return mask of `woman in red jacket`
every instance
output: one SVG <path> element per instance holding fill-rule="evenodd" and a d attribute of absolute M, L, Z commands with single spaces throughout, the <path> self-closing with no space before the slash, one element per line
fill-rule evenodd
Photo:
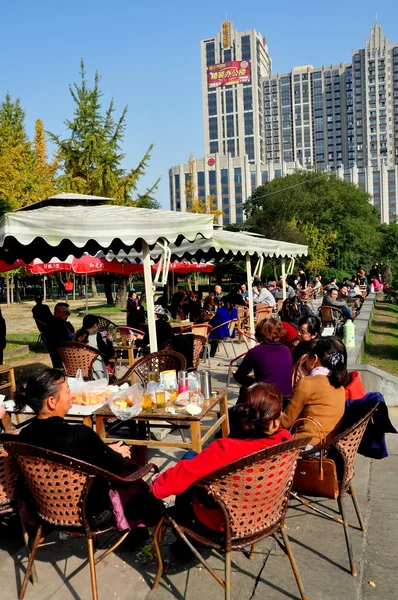
<path fill-rule="evenodd" d="M 176 506 L 179 516 L 184 512 L 184 521 L 198 519 L 202 525 L 211 530 L 222 531 L 224 527 L 224 518 L 222 513 L 213 501 L 209 502 L 207 495 L 203 497 L 200 493 L 188 489 L 194 483 L 206 475 L 222 467 L 231 462 L 284 441 L 292 439 L 291 433 L 284 429 L 280 429 L 280 419 L 282 407 L 282 397 L 278 389 L 272 384 L 268 382 L 254 383 L 243 392 L 243 402 L 234 408 L 237 414 L 239 438 L 222 438 L 213 442 L 201 453 L 195 456 L 192 460 L 182 459 L 178 463 L 161 474 L 153 478 L 151 488 L 154 495 L 160 500 L 172 495 L 177 495 Z"/>

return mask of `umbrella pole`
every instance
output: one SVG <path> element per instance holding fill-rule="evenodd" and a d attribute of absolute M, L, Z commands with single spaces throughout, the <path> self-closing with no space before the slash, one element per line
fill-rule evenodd
<path fill-rule="evenodd" d="M 252 292 L 253 282 L 251 264 L 250 255 L 248 251 L 245 253 L 246 261 L 247 285 L 248 291 L 249 308 L 249 312 L 250 332 L 253 337 L 255 333 L 254 322 L 254 313 L 253 294 Z M 251 340 L 250 345 L 254 344 Z"/>
<path fill-rule="evenodd" d="M 283 300 L 286 300 L 287 293 L 286 292 L 286 277 L 285 264 L 285 260 L 284 257 L 281 261 L 281 267 L 282 283 L 283 289 L 282 287 Z"/>
<path fill-rule="evenodd" d="M 152 353 L 157 351 L 157 340 L 155 322 L 154 303 L 153 286 L 151 268 L 151 259 L 148 244 L 143 240 L 142 245 L 143 257 L 144 275 L 145 297 L 146 295 L 149 338 L 150 340 L 150 352 Z"/>
<path fill-rule="evenodd" d="M 86 295 L 85 302 L 85 308 L 86 316 L 88 313 L 88 281 L 87 272 L 85 275 L 85 297 Z"/>
<path fill-rule="evenodd" d="M 73 301 L 77 300 L 76 299 L 76 280 L 75 273 L 73 273 Z"/>

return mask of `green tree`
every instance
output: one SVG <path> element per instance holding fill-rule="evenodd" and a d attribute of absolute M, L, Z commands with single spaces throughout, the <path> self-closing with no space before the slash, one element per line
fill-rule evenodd
<path fill-rule="evenodd" d="M 80 62 L 80 83 L 68 86 L 75 106 L 73 117 L 64 121 L 69 135 L 64 139 L 53 133 L 49 135 L 58 148 L 58 155 L 62 171 L 57 181 L 58 186 L 64 191 L 104 196 L 113 198 L 115 204 L 153 208 L 159 208 L 159 204 L 153 196 L 158 185 L 159 179 L 142 194 L 137 191 L 138 180 L 145 174 L 154 144 L 151 144 L 136 167 L 125 170 L 122 165 L 125 155 L 122 150 L 126 126 L 127 106 L 122 110 L 120 117 L 115 117 L 115 104 L 112 98 L 107 108 L 103 108 L 99 73 L 95 73 L 93 86 L 89 87 L 83 61 Z"/>
<path fill-rule="evenodd" d="M 126 157 L 122 150 L 126 127 L 127 105 L 118 118 L 115 114 L 115 103 L 113 98 L 107 107 L 103 107 L 102 99 L 103 94 L 100 88 L 100 75 L 96 72 L 92 86 L 88 84 L 83 60 L 80 69 L 80 82 L 68 86 L 74 105 L 73 117 L 64 121 L 69 135 L 65 138 L 50 132 L 50 137 L 57 147 L 61 173 L 57 180 L 57 185 L 64 191 L 110 197 L 115 204 L 147 208 L 160 208 L 158 201 L 153 197 L 158 185 L 159 179 L 143 193 L 139 193 L 137 188 L 140 178 L 145 175 L 153 146 L 150 145 L 136 167 L 125 169 L 122 165 Z M 123 306 L 126 300 L 127 278 L 121 275 L 118 279 L 118 288 L 116 294 L 116 305 Z M 111 283 L 114 279 L 110 276 L 103 276 L 108 303 L 112 300 Z"/>
<path fill-rule="evenodd" d="M 380 237 L 378 230 L 380 221 L 376 209 L 369 204 L 370 196 L 353 184 L 344 181 L 334 174 L 318 171 L 313 172 L 299 170 L 290 175 L 276 179 L 256 189 L 245 205 L 248 225 L 269 238 L 306 244 L 308 234 L 310 242 L 314 234 L 326 244 L 328 256 L 327 261 L 330 266 L 354 272 L 359 264 L 369 265 L 379 254 Z M 308 259 L 304 262 L 317 264 L 318 259 L 314 260 L 314 252 L 320 249 L 315 241 L 310 249 Z M 315 229 L 309 230 L 307 225 L 312 225 Z"/>
<path fill-rule="evenodd" d="M 55 192 L 54 177 L 56 169 L 56 161 L 50 165 L 47 160 L 45 139 L 42 122 L 37 119 L 35 129 L 35 140 L 33 145 L 29 140 L 25 130 L 25 114 L 19 99 L 13 100 L 7 93 L 0 107 L 0 211 L 14 210 L 32 203 Z"/>
<path fill-rule="evenodd" d="M 25 129 L 25 115 L 19 99 L 13 100 L 8 92 L 0 105 L 0 187 L 1 211 L 13 210 L 31 202 L 31 193 L 33 186 L 32 168 L 34 161 L 34 156 Z"/>

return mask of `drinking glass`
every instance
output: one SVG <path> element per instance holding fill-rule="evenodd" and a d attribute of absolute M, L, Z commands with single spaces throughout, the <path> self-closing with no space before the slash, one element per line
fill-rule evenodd
<path fill-rule="evenodd" d="M 160 410 L 165 410 L 166 406 L 165 390 L 160 390 L 158 391 L 156 391 L 156 401 L 157 409 Z"/>
<path fill-rule="evenodd" d="M 154 371 L 149 371 L 148 374 L 148 382 L 151 381 L 158 382 L 158 378 L 159 378 L 158 372 Z"/>
<path fill-rule="evenodd" d="M 146 392 L 142 394 L 141 401 L 141 407 L 143 412 L 153 412 L 152 398 L 152 394 Z"/>

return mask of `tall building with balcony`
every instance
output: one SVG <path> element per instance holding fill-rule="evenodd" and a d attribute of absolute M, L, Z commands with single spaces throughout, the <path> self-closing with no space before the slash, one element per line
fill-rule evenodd
<path fill-rule="evenodd" d="M 386 164 L 398 164 L 398 43 L 389 44 L 387 37 L 383 35 L 381 26 L 377 22 L 371 30 L 369 39 L 365 43 L 365 48 L 353 51 L 353 78 L 354 112 L 356 135 L 355 160 L 358 166 L 370 165 L 377 166 L 382 159 Z"/>
<path fill-rule="evenodd" d="M 255 30 L 240 32 L 234 29 L 230 21 L 224 21 L 221 30 L 214 38 L 205 39 L 200 42 L 201 51 L 202 95 L 205 155 L 225 155 L 229 154 L 233 157 L 247 155 L 250 163 L 262 163 L 266 160 L 263 135 L 263 113 L 262 78 L 271 76 L 272 65 L 265 37 Z"/>
<path fill-rule="evenodd" d="M 341 64 L 328 67 L 316 68 L 310 65 L 295 68 L 289 73 L 276 75 L 263 80 L 266 157 L 267 161 L 297 162 L 306 168 L 335 168 L 344 165 L 351 166 L 354 162 L 353 150 L 354 146 L 352 92 L 352 64 Z"/>

